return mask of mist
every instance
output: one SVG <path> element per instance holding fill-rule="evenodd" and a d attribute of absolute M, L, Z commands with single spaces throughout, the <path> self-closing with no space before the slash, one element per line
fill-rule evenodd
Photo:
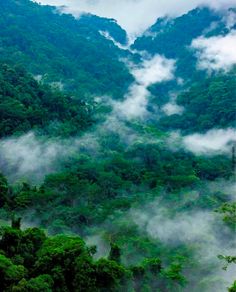
<path fill-rule="evenodd" d="M 189 291 L 190 288 L 193 291 L 211 291 L 222 292 L 233 283 L 236 270 L 236 268 L 233 264 L 226 273 L 222 268 L 224 264 L 217 258 L 219 254 L 227 255 L 234 254 L 236 247 L 234 237 L 230 236 L 230 230 L 223 224 L 222 219 L 217 213 L 208 210 L 202 211 L 197 210 L 189 212 L 188 211 L 174 214 L 170 216 L 170 211 L 168 207 L 164 205 L 158 200 L 139 209 L 133 209 L 130 213 L 131 220 L 138 225 L 141 233 L 145 233 L 151 238 L 172 247 L 186 244 L 192 248 L 194 252 L 194 258 L 201 266 L 204 271 L 205 266 L 212 269 L 203 274 L 198 274 L 192 271 L 191 276 L 186 270 L 185 272 L 190 281 L 184 291 Z M 211 287 L 204 287 L 204 283 L 208 277 L 212 277 Z"/>
<path fill-rule="evenodd" d="M 121 26 L 126 30 L 132 39 L 136 36 L 141 34 L 159 18 L 167 15 L 173 17 L 179 16 L 199 6 L 208 6 L 214 9 L 225 9 L 236 6 L 236 0 L 196 0 L 186 1 L 162 0 L 158 1 L 154 0 L 112 0 L 114 1 L 106 0 L 93 0 L 95 1 L 87 0 L 37 0 L 36 2 L 58 6 L 62 6 L 61 11 L 65 13 L 70 13 L 77 17 L 78 17 L 84 12 L 88 12 L 99 16 L 116 19 Z"/>
<path fill-rule="evenodd" d="M 99 31 L 100 34 L 108 40 L 112 41 L 114 45 L 118 47 L 119 49 L 123 50 L 127 50 L 131 51 L 130 47 L 128 46 L 130 45 L 123 45 L 118 42 L 110 35 L 108 31 Z"/>
<path fill-rule="evenodd" d="M 132 75 L 135 77 L 135 81 L 130 87 L 127 94 L 124 96 L 125 100 L 122 102 L 118 102 L 114 103 L 114 113 L 118 116 L 123 117 L 127 119 L 137 118 L 143 118 L 147 115 L 147 111 L 148 99 L 151 94 L 147 88 L 153 84 L 171 80 L 175 78 L 174 74 L 175 68 L 175 60 L 171 59 L 167 59 L 163 56 L 157 55 L 152 58 L 144 55 L 141 65 L 136 65 L 128 63 L 128 66 Z"/>
<path fill-rule="evenodd" d="M 33 31 L 40 32 L 39 38 L 32 37 L 29 30 L 23 29 L 28 19 L 21 18 L 21 9 L 17 10 L 19 28 L 11 27 L 18 35 L 6 39 L 2 53 L 10 59 L 8 48 L 10 43 L 16 67 L 3 64 L 1 73 L 0 112 L 2 133 L 0 142 L 0 218 L 7 219 L 13 217 L 12 232 L 9 227 L 6 231 L 17 235 L 20 242 L 13 243 L 1 231 L 3 252 L 2 260 L 15 269 L 10 284 L 8 273 L 4 274 L 7 289 L 26 289 L 39 283 L 53 292 L 61 282 L 63 291 L 89 289 L 103 291 L 142 291 L 223 292 L 235 282 L 236 265 L 230 265 L 227 271 L 223 270 L 224 264 L 218 255 L 235 256 L 236 236 L 229 208 L 236 199 L 236 188 L 232 147 L 236 142 L 236 125 L 226 128 L 217 128 L 232 123 L 232 109 L 224 110 L 230 105 L 235 93 L 233 76 L 236 63 L 236 12 L 225 10 L 232 6 L 236 7 L 236 0 L 119 0 L 40 0 L 44 4 L 60 5 L 58 8 L 43 9 L 28 2 L 13 0 L 6 8 L 5 37 L 8 31 L 8 23 L 16 16 L 11 8 L 23 4 L 23 10 L 29 12 Z M 56 13 L 72 13 L 77 19 L 85 12 L 113 18 L 126 29 L 131 40 L 127 46 L 120 45 L 106 30 L 108 22 L 98 21 L 105 29 L 93 34 L 97 19 L 88 17 L 80 29 L 77 22 L 71 17 L 64 23 Z M 177 19 L 173 26 L 170 17 L 178 16 L 200 5 L 207 5 L 213 9 L 220 9 L 221 20 L 209 24 L 208 14 L 211 19 L 219 19 L 206 11 L 189 14 L 184 21 Z M 74 238 L 58 237 L 44 241 L 41 232 L 33 229 L 22 234 L 16 217 L 23 217 L 23 229 L 36 226 L 45 230 L 49 237 L 59 234 L 69 235 Z M 164 54 L 149 55 L 147 51 L 132 51 L 131 41 L 144 31 L 148 37 L 139 45 L 152 53 L 159 50 Z M 146 30 L 157 18 L 169 15 L 166 25 L 157 25 L 155 34 Z M 28 67 L 36 70 L 34 80 L 17 66 L 21 64 L 27 69 L 27 61 L 33 61 Z M 203 28 L 203 35 L 193 40 L 190 46 L 183 47 L 182 42 L 190 44 L 189 38 Z M 197 26 L 183 32 L 178 24 L 188 22 Z M 119 39 L 120 31 L 111 20 L 112 35 Z M 122 286 L 125 281 L 119 277 L 123 272 L 130 276 L 126 288 Z M 60 34 L 71 41 L 65 48 Z M 57 80 L 46 85 L 47 74 Z M 214 31 L 224 31 L 221 35 L 206 37 Z M 91 249 L 87 249 L 76 236 L 81 237 Z M 166 43 L 166 39 L 176 48 L 174 53 Z M 73 271 L 74 280 L 70 281 L 68 270 Z M 152 41 L 161 32 L 161 36 L 157 45 L 156 40 Z M 106 258 L 99 262 L 93 261 L 90 255 L 97 259 Z M 68 254 L 66 261 L 61 261 L 62 255 Z M 204 97 L 210 96 L 209 102 L 204 103 Z M 36 268 L 38 277 L 32 278 Z M 39 21 L 33 21 L 35 12 Z M 28 49 L 27 43 L 36 44 Z M 84 267 L 90 269 L 80 274 Z M 30 129 L 29 133 L 23 133 L 24 129 Z M 50 269 L 56 261 L 56 269 Z"/>
<path fill-rule="evenodd" d="M 231 150 L 232 146 L 236 141 L 236 129 L 232 128 L 227 128 L 229 129 L 213 129 L 209 131 L 204 134 L 199 134 L 197 133 L 183 137 L 183 143 L 186 148 L 196 154 L 201 154 L 224 153 L 229 153 Z"/>
<path fill-rule="evenodd" d="M 162 109 L 167 116 L 171 116 L 172 115 L 177 114 L 181 115 L 182 114 L 184 110 L 183 107 L 180 106 L 174 102 L 171 102 L 167 103 L 164 107 L 163 105 Z"/>
<path fill-rule="evenodd" d="M 183 106 L 179 106 L 176 102 L 177 95 L 175 94 L 171 94 L 171 97 L 169 102 L 162 107 L 162 111 L 168 116 L 170 116 L 176 114 L 181 115 L 184 111 L 185 110 Z"/>
<path fill-rule="evenodd" d="M 231 30 L 228 34 L 224 35 L 216 36 L 208 38 L 202 37 L 193 40 L 191 47 L 197 50 L 198 63 L 197 65 L 199 69 L 207 70 L 208 72 L 215 71 L 224 71 L 226 72 L 231 70 L 236 63 L 236 30 Z M 229 20 L 228 25 L 232 25 L 232 22 L 236 19 L 234 14 Z"/>
<path fill-rule="evenodd" d="M 60 162 L 64 159 L 68 158 L 72 155 L 78 153 L 82 148 L 86 148 L 86 151 L 95 154 L 99 147 L 95 137 L 89 134 L 82 136 L 84 137 L 66 139 L 38 138 L 32 131 L 19 137 L 13 137 L 0 140 L 0 168 L 11 182 L 15 182 L 20 179 L 36 183 L 41 183 L 46 175 L 60 170 L 61 166 Z"/>

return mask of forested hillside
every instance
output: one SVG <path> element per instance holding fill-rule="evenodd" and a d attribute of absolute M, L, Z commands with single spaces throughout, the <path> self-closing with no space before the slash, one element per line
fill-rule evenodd
<path fill-rule="evenodd" d="M 195 84 L 188 90 L 177 97 L 177 103 L 185 108 L 183 115 L 174 115 L 167 117 L 163 117 L 161 124 L 173 129 L 181 129 L 190 133 L 194 131 L 197 132 L 207 131 L 213 128 L 219 128 L 236 127 L 236 121 L 235 117 L 236 109 L 236 78 L 234 73 L 230 74 L 208 78 L 201 82 Z"/>
<path fill-rule="evenodd" d="M 236 58 L 220 52 L 222 39 L 234 37 L 235 19 L 234 10 L 214 11 L 209 8 L 198 8 L 178 18 L 161 18 L 129 47 L 126 33 L 114 20 L 83 13 L 78 19 L 62 12 L 61 8 L 40 5 L 28 0 L 7 0 L 0 3 L 0 227 L 0 291 L 62 291 L 99 291 L 222 292 L 235 291 L 235 208 L 236 79 L 235 70 Z M 217 54 L 208 53 L 207 49 L 212 49 L 212 42 L 217 48 Z"/>
<path fill-rule="evenodd" d="M 222 16 L 208 8 L 198 8 L 175 19 L 168 18 L 158 19 L 156 23 L 134 42 L 133 48 L 146 51 L 153 55 L 158 54 L 162 54 L 168 58 L 172 58 L 177 59 L 177 72 L 180 77 L 192 80 L 202 78 L 203 72 L 196 71 L 196 65 L 197 59 L 190 47 L 193 39 L 205 34 L 209 36 L 220 34 L 222 32 L 226 33 L 227 31 L 225 25 L 222 21 Z M 217 25 L 211 27 L 211 23 L 217 23 Z"/>
<path fill-rule="evenodd" d="M 113 20 L 103 19 L 89 15 L 85 15 L 78 20 L 69 15 L 54 13 L 55 8 L 40 6 L 28 0 L 9 0 L 0 2 L 0 22 L 1 32 L 0 36 L 1 42 L 1 60 L 21 65 L 39 78 L 49 82 L 55 82 L 69 91 L 75 91 L 81 95 L 96 94 L 114 94 L 114 96 L 119 97 L 123 94 L 132 79 L 127 69 L 122 62 L 118 61 L 119 56 L 125 55 L 125 52 L 119 50 L 112 42 L 103 37 L 99 31 L 107 31 L 113 38 L 122 43 L 126 43 L 126 34 Z"/>
<path fill-rule="evenodd" d="M 41 85 L 29 74 L 25 72 L 22 68 L 15 68 L 3 63 L 0 66 L 0 137 L 16 134 L 21 134 L 34 129 L 40 129 L 48 131 L 44 128 L 48 127 L 50 123 L 58 123 L 57 129 L 49 134 L 56 135 L 69 135 L 78 134 L 78 131 L 84 130 L 92 124 L 92 112 L 93 106 L 88 104 L 81 98 L 62 93 L 59 90 L 53 91 L 50 87 Z"/>

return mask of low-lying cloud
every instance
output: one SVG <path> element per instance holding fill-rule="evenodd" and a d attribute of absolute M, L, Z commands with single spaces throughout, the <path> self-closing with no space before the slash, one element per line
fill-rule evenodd
<path fill-rule="evenodd" d="M 108 40 L 113 42 L 113 44 L 117 47 L 122 50 L 128 50 L 132 51 L 131 50 L 129 47 L 129 45 L 123 45 L 121 44 L 112 37 L 108 31 L 101 31 L 100 29 L 99 33 Z"/>
<path fill-rule="evenodd" d="M 168 218 L 168 210 L 164 208 L 158 208 L 156 209 L 152 209 L 152 214 L 147 213 L 143 213 L 139 211 L 134 211 L 132 215 L 134 220 L 140 227 L 145 229 L 148 234 L 154 239 L 158 239 L 166 243 L 172 244 L 187 243 L 193 242 L 197 243 L 198 240 L 202 241 L 204 239 L 201 237 L 211 234 L 212 230 L 212 225 L 215 219 L 212 213 L 200 211 L 196 213 L 181 213 L 177 215 L 173 218 Z"/>
<path fill-rule="evenodd" d="M 140 138 L 135 131 L 126 125 L 124 121 L 120 120 L 115 115 L 109 115 L 105 121 L 97 125 L 92 131 L 85 133 L 81 136 L 77 137 L 63 138 L 55 138 L 43 136 L 39 137 L 32 131 L 17 137 L 11 137 L 0 139 L 0 172 L 3 172 L 10 182 L 16 182 L 19 180 L 25 180 L 32 183 L 41 183 L 48 174 L 60 171 L 63 167 L 63 163 L 77 155 L 86 154 L 94 158 L 99 157 L 102 153 L 104 145 L 103 143 L 107 143 L 106 139 L 112 135 L 118 135 L 118 138 L 124 147 L 128 147 Z M 100 102 L 105 101 L 102 97 Z"/>
<path fill-rule="evenodd" d="M 232 29 L 236 24 L 236 14 L 235 10 L 229 10 L 225 15 L 223 18 L 224 23 L 225 21 L 226 26 L 228 29 Z"/>
<path fill-rule="evenodd" d="M 170 94 L 170 98 L 171 97 L 169 102 L 162 107 L 162 111 L 168 116 L 170 116 L 176 114 L 181 115 L 184 111 L 185 110 L 184 107 L 180 106 L 176 103 L 177 94 L 172 94 L 174 93 Z"/>
<path fill-rule="evenodd" d="M 32 182 L 41 182 L 46 175 L 59 170 L 60 168 L 60 162 L 64 159 L 68 158 L 69 156 L 78 152 L 83 148 L 86 148 L 86 151 L 95 153 L 97 148 L 99 147 L 95 138 L 91 135 L 85 135 L 81 138 L 72 138 L 67 140 L 51 139 L 46 140 L 37 138 L 33 132 L 30 132 L 22 136 L 18 137 L 7 138 L 0 141 L 0 168 L 8 178 L 11 181 L 15 181 L 19 179 L 25 179 Z"/>
<path fill-rule="evenodd" d="M 213 70 L 219 71 L 220 70 L 225 71 L 229 71 L 232 67 L 236 65 L 236 30 L 232 30 L 231 32 L 226 35 L 215 36 L 209 38 L 201 37 L 193 40 L 192 44 L 192 48 L 197 49 L 198 64 L 198 68 L 206 70 L 210 72 Z"/>
<path fill-rule="evenodd" d="M 166 16 L 167 15 L 176 17 L 181 15 L 198 6 L 207 5 L 215 9 L 225 9 L 229 7 L 236 7 L 236 0 L 193 0 L 189 1 L 163 0 L 112 0 L 114 1 L 106 0 L 37 0 L 36 2 L 58 6 L 65 6 L 60 8 L 64 13 L 70 13 L 78 17 L 83 12 L 88 12 L 99 16 L 116 19 L 120 25 L 126 29 L 130 36 L 138 35 L 145 31 L 150 26 L 155 22 L 158 17 Z"/>
<path fill-rule="evenodd" d="M 197 133 L 183 137 L 183 143 L 186 148 L 196 154 L 202 154 L 221 153 L 225 153 L 229 152 L 231 148 L 233 143 L 236 143 L 236 129 L 230 128 L 226 129 L 215 129 L 211 130 L 204 134 L 201 134 Z"/>
<path fill-rule="evenodd" d="M 171 116 L 172 115 L 177 114 L 181 115 L 183 113 L 184 109 L 184 108 L 178 105 L 178 104 L 174 102 L 170 102 L 166 104 L 165 104 L 162 109 L 167 116 Z"/>
<path fill-rule="evenodd" d="M 25 179 L 31 182 L 42 182 L 45 176 L 50 173 L 60 171 L 61 167 L 61 162 L 76 154 L 83 153 L 88 153 L 94 157 L 100 155 L 101 147 L 99 137 L 105 137 L 111 133 L 117 133 L 121 142 L 128 147 L 140 139 L 139 135 L 130 128 L 126 126 L 124 122 L 113 115 L 109 117 L 105 122 L 101 124 L 92 132 L 77 138 L 63 139 L 51 139 L 39 138 L 32 132 L 26 134 L 19 137 L 13 137 L 0 140 L 0 168 L 12 183 L 20 179 Z M 173 132 L 168 139 L 167 144 L 175 148 L 183 147 L 198 155 L 211 155 L 221 153 L 230 153 L 232 144 L 236 142 L 236 130 L 232 128 L 227 129 L 219 129 L 211 130 L 204 134 L 197 133 L 186 136 L 181 136 L 179 132 Z"/>
<path fill-rule="evenodd" d="M 128 92 L 125 97 L 125 102 L 118 102 L 114 103 L 114 112 L 119 116 L 127 118 L 134 118 L 138 117 L 143 118 L 147 113 L 148 98 L 151 94 L 147 88 L 153 84 L 162 82 L 174 79 L 175 61 L 171 59 L 166 59 L 164 56 L 157 55 L 152 58 L 144 58 L 144 59 L 141 65 L 135 65 L 131 64 L 129 65 L 131 73 L 134 77 L 135 81 L 130 87 Z"/>
<path fill-rule="evenodd" d="M 232 255 L 234 254 L 235 242 L 232 237 L 225 239 L 229 234 L 228 228 L 223 224 L 222 219 L 219 215 L 210 210 L 202 211 L 196 211 L 177 213 L 173 216 L 173 213 L 170 217 L 170 210 L 166 207 L 162 206 L 158 200 L 139 209 L 133 210 L 132 209 L 131 214 L 132 221 L 137 224 L 141 232 L 146 234 L 151 238 L 170 246 L 176 246 L 187 245 L 192 247 L 192 251 L 194 251 L 195 259 L 202 267 L 211 267 L 208 273 L 198 274 L 191 270 L 191 274 L 187 276 L 190 281 L 186 291 L 190 288 L 192 289 L 197 286 L 198 290 L 193 290 L 209 292 L 209 286 L 204 287 L 204 282 L 207 277 L 212 276 L 215 280 L 211 284 L 211 291 L 221 292 L 226 290 L 226 287 L 232 285 L 235 275 L 236 267 L 232 266 L 228 272 L 222 271 L 222 264 L 217 258 L 219 254 Z M 186 271 L 187 275 L 190 271 Z"/>

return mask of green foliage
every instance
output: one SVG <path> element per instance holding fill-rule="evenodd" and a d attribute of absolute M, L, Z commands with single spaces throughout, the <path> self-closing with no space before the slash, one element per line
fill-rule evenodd
<path fill-rule="evenodd" d="M 232 229 L 235 234 L 236 226 L 236 202 L 232 202 L 234 203 L 226 203 L 224 204 L 219 208 L 215 211 L 217 212 L 224 215 L 224 217 L 223 219 L 225 223 L 229 225 Z M 232 264 L 236 264 L 236 256 L 232 255 L 228 256 L 224 255 L 219 255 L 218 258 L 223 261 L 225 262 L 225 267 L 224 265 L 223 270 L 227 271 L 228 266 Z M 233 292 L 235 291 L 236 286 L 236 282 L 234 282 L 232 287 L 229 288 L 228 291 Z"/>
<path fill-rule="evenodd" d="M 29 0 L 9 0 L 0 2 L 0 18 L 1 34 L 0 38 L 1 48 L 1 60 L 12 62 L 14 64 L 18 64 L 24 67 L 33 74 L 40 77 L 44 82 L 53 83 L 57 86 L 62 86 L 65 90 L 76 92 L 79 96 L 83 97 L 96 94 L 100 95 L 107 94 L 113 95 L 116 97 L 121 97 L 129 84 L 133 80 L 124 64 L 118 59 L 128 53 L 118 49 L 112 42 L 101 35 L 99 31 L 107 31 L 118 41 L 126 43 L 126 33 L 118 25 L 114 20 L 102 18 L 90 15 L 85 15 L 78 19 L 76 19 L 70 15 L 57 12 L 56 7 L 41 6 Z M 18 114 L 23 116 L 25 113 L 19 104 L 9 99 L 8 105 L 11 104 L 18 110 Z"/>
<path fill-rule="evenodd" d="M 128 291 L 132 285 L 138 278 L 143 277 L 143 286 L 152 291 L 154 283 L 160 287 L 166 285 L 161 278 L 162 273 L 166 282 L 170 277 L 174 282 L 183 281 L 180 275 L 180 268 L 171 268 L 166 271 L 162 270 L 162 265 L 160 259 L 146 259 L 140 267 L 127 268 L 117 262 L 117 255 L 115 260 L 102 258 L 96 261 L 92 257 L 90 250 L 85 244 L 81 238 L 63 235 L 59 235 L 52 237 L 46 237 L 40 229 L 35 228 L 22 231 L 8 227 L 2 230 L 2 239 L 0 239 L 0 243 L 2 251 L 0 255 L 0 270 L 1 280 L 0 287 L 1 291 L 22 291 L 26 292 L 35 291 L 110 291 Z M 9 246 L 16 246 L 16 244 L 9 235 L 16 234 L 18 239 L 17 248 L 13 253 L 9 253 Z M 27 253 L 31 253 L 32 261 L 31 265 L 27 265 L 24 260 Z M 17 262 L 21 256 L 23 260 L 20 266 Z M 118 248 L 113 245 L 113 251 Z M 158 277 L 154 281 L 153 278 Z"/>
<path fill-rule="evenodd" d="M 102 289 L 106 288 L 104 289 L 107 291 L 112 291 L 117 290 L 118 287 L 119 289 L 120 282 L 124 282 L 126 277 L 128 278 L 128 277 L 132 275 L 126 269 L 115 262 L 114 261 L 110 261 L 106 259 L 99 259 L 96 265 L 97 273 L 96 278 L 97 276 L 97 285 Z"/>
<path fill-rule="evenodd" d="M 212 21 L 216 21 L 220 19 L 215 13 L 207 8 L 200 9 L 198 8 L 190 12 L 175 19 L 162 18 L 158 19 L 156 23 L 147 30 L 151 33 L 153 33 L 154 37 L 151 35 L 145 35 L 138 38 L 135 42 L 134 47 L 141 50 L 147 50 L 153 54 L 158 53 L 166 55 L 169 58 L 177 58 L 182 51 L 184 46 L 190 45 L 191 41 L 195 38 L 201 35 L 205 28 L 209 26 Z"/>
<path fill-rule="evenodd" d="M 14 210 L 26 216 L 29 210 L 34 209 L 31 219 L 40 220 L 41 226 L 48 228 L 54 234 L 72 230 L 84 232 L 86 227 L 102 223 L 116 211 L 124 211 L 130 209 L 134 203 L 138 204 L 160 196 L 160 188 L 166 191 L 170 194 L 161 196 L 166 200 L 179 201 L 183 200 L 184 189 L 194 188 L 201 189 L 204 180 L 213 181 L 219 178 L 229 179 L 231 175 L 231 162 L 229 158 L 222 156 L 205 157 L 201 156 L 196 157 L 191 154 L 181 150 L 172 152 L 159 144 L 138 143 L 125 150 L 111 152 L 109 148 L 104 148 L 104 157 L 95 158 L 89 155 L 78 155 L 61 164 L 62 172 L 48 175 L 42 185 L 38 187 L 31 186 L 25 183 L 14 190 L 5 205 L 6 210 Z M 208 195 L 201 191 L 202 195 L 197 202 L 192 201 L 188 208 L 200 206 L 205 208 L 210 207 L 217 207 L 225 201 L 222 196 Z"/>
<path fill-rule="evenodd" d="M 3 174 L 0 173 L 0 208 L 2 208 L 5 204 L 6 203 L 8 202 L 8 198 L 9 190 L 8 184 L 6 179 L 3 175 Z"/>
<path fill-rule="evenodd" d="M 49 292 L 53 291 L 53 281 L 50 275 L 41 275 L 35 278 L 31 278 L 30 280 L 22 279 L 17 285 L 13 286 L 12 291 L 17 292 L 39 292 L 43 291 L 45 292 Z"/>
<path fill-rule="evenodd" d="M 0 279 L 1 277 L 0 288 L 2 290 L 4 290 L 11 287 L 23 278 L 25 274 L 25 270 L 23 266 L 21 265 L 15 265 L 10 259 L 5 256 L 1 254 L 0 255 Z"/>
<path fill-rule="evenodd" d="M 236 98 L 236 83 L 235 74 L 230 75 L 225 75 L 207 79 L 200 83 L 194 85 L 186 92 L 179 95 L 177 99 L 177 103 L 185 108 L 183 115 L 175 115 L 167 117 L 163 117 L 159 123 L 164 127 L 170 129 L 182 129 L 185 133 L 200 132 L 212 129 L 213 128 L 224 128 L 232 126 L 235 126 Z"/>
<path fill-rule="evenodd" d="M 166 269 L 163 273 L 165 276 L 166 277 L 170 279 L 175 283 L 177 283 L 181 285 L 182 286 L 184 286 L 186 282 L 186 280 L 181 273 L 182 269 L 181 265 L 178 263 L 172 263 L 170 267 Z"/>
<path fill-rule="evenodd" d="M 233 284 L 234 285 L 227 290 L 230 292 L 235 292 L 236 290 L 236 280 Z"/>
<path fill-rule="evenodd" d="M 173 263 L 168 268 L 164 269 L 161 260 L 157 258 L 149 258 L 144 260 L 140 266 L 132 267 L 132 269 L 135 281 L 134 287 L 135 291 L 182 291 L 182 290 L 186 283 L 185 277 L 181 274 L 182 270 L 181 264 Z"/>
<path fill-rule="evenodd" d="M 19 229 L 20 221 L 16 220 L 12 227 L 2 227 L 0 231 L 0 291 L 59 291 L 63 292 L 76 291 L 164 291 L 183 291 L 187 283 L 185 275 L 187 269 L 190 278 L 198 274 L 193 281 L 196 287 L 219 281 L 211 276 L 211 264 L 202 268 L 193 254 L 198 245 L 189 243 L 172 246 L 151 237 L 129 218 L 133 209 L 159 204 L 165 208 L 167 218 L 173 218 L 182 212 L 218 209 L 228 226 L 235 227 L 235 205 L 226 203 L 228 198 L 222 190 L 211 191 L 211 184 L 220 179 L 228 180 L 232 175 L 231 159 L 225 155 L 197 156 L 177 147 L 174 152 L 166 146 L 167 129 L 179 129 L 186 133 L 203 132 L 212 128 L 225 128 L 235 125 L 235 75 L 212 76 L 200 82 L 205 74 L 195 70 L 196 59 L 189 47 L 193 38 L 198 37 L 214 21 L 219 21 L 219 16 L 207 8 L 197 9 L 174 20 L 160 19 L 146 34 L 135 42 L 134 48 L 147 51 L 152 55 L 158 53 L 177 60 L 176 76 L 187 78 L 187 86 L 191 84 L 190 89 L 178 96 L 177 103 L 186 109 L 181 116 L 175 115 L 158 119 L 155 116 L 146 122 L 130 121 L 119 124 L 130 129 L 130 133 L 138 137 L 134 143 L 127 143 L 114 131 L 101 130 L 99 122 L 104 121 L 112 106 L 105 104 L 94 104 L 94 96 L 109 95 L 115 98 L 121 98 L 133 80 L 124 63 L 119 60 L 123 57 L 140 58 L 120 49 L 102 35 L 100 31 L 107 32 L 117 41 L 123 44 L 127 42 L 126 34 L 114 20 L 83 14 L 78 20 L 69 15 L 57 13 L 53 7 L 39 5 L 28 0 L 9 0 L 0 2 L 1 49 L 0 80 L 0 137 L 15 136 L 33 130 L 44 142 L 48 137 L 57 136 L 68 137 L 82 134 L 94 124 L 98 132 L 93 132 L 100 147 L 95 154 L 84 148 L 66 158 L 58 158 L 58 172 L 49 174 L 40 185 L 34 186 L 27 183 L 9 184 L 4 176 L 0 175 L 0 210 L 6 219 L 12 217 L 12 210 L 27 221 L 34 222 L 46 229 L 50 236 L 46 235 L 40 228 Z M 168 92 L 180 88 L 176 81 L 152 85 L 149 110 L 155 112 L 155 108 L 160 107 L 168 101 Z M 89 238 L 91 234 L 101 236 L 105 243 L 112 243 L 106 258 L 97 259 L 96 247 L 87 247 L 84 241 L 74 233 Z M 235 262 L 235 257 L 221 256 L 229 263 Z M 199 286 L 197 282 L 203 274 L 207 275 Z M 23 66 L 33 74 L 34 78 L 24 71 Z M 0 157 L 0 164 L 4 173 L 5 166 Z M 208 35 L 217 33 L 215 29 Z"/>
<path fill-rule="evenodd" d="M 185 14 L 174 19 L 166 17 L 158 19 L 156 23 L 147 30 L 146 34 L 136 39 L 133 48 L 148 51 L 151 55 L 160 54 L 165 56 L 168 58 L 176 59 L 176 73 L 178 76 L 183 78 L 187 81 L 191 81 L 201 79 L 206 76 L 202 72 L 196 69 L 196 58 L 193 51 L 189 48 L 191 44 L 192 40 L 202 35 L 207 28 L 210 27 L 213 22 L 220 22 L 221 16 L 208 8 L 197 8 Z"/>
<path fill-rule="evenodd" d="M 229 265 L 233 263 L 236 264 L 236 256 L 226 256 L 220 255 L 217 257 L 221 260 L 224 260 L 226 264 L 223 268 L 225 270 L 227 270 L 228 266 Z"/>
<path fill-rule="evenodd" d="M 91 115 L 92 107 L 83 101 L 64 94 L 58 91 L 54 91 L 48 87 L 40 85 L 34 80 L 32 76 L 28 74 L 21 69 L 17 68 L 12 68 L 5 64 L 0 64 L 0 137 L 16 133 L 20 133 L 28 131 L 34 128 L 41 128 L 47 131 L 46 128 L 51 123 L 58 124 L 50 134 L 66 136 L 76 134 L 85 129 L 92 124 L 92 117 Z"/>
<path fill-rule="evenodd" d="M 120 262 L 121 258 L 121 253 L 120 249 L 118 245 L 114 243 L 111 243 L 111 251 L 110 249 L 109 259 L 117 262 L 118 263 Z"/>
<path fill-rule="evenodd" d="M 234 231 L 236 227 L 236 202 L 231 202 L 233 203 L 225 203 L 219 208 L 215 211 L 223 215 L 223 219 L 225 223 L 229 225 Z"/>

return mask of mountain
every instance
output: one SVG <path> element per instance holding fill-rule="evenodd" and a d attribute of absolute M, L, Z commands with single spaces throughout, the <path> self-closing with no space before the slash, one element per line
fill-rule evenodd
<path fill-rule="evenodd" d="M 0 64 L 0 137 L 3 137 L 18 133 L 24 133 L 33 129 L 44 129 L 51 124 L 58 124 L 51 133 L 53 135 L 67 135 L 78 134 L 81 130 L 85 130 L 88 126 L 92 124 L 92 119 L 91 112 L 92 106 L 89 106 L 85 101 L 62 93 L 58 91 L 54 91 L 49 87 L 41 85 L 30 75 L 20 68 L 15 67 L 15 68 L 5 64 Z"/>
<path fill-rule="evenodd" d="M 221 270 L 224 266 L 235 262 L 235 158 L 234 152 L 236 99 L 236 75 L 230 59 L 230 66 L 216 70 L 199 70 L 197 49 L 190 48 L 192 41 L 202 35 L 204 40 L 214 36 L 212 47 L 225 43 L 225 36 L 235 37 L 234 33 L 235 25 L 234 10 L 216 12 L 206 8 L 198 8 L 176 18 L 161 18 L 129 47 L 126 32 L 113 20 L 85 13 L 76 18 L 63 12 L 65 7 L 42 6 L 27 0 L 0 0 L 0 279 L 0 291 L 47 292 L 114 291 L 221 292 L 232 286 L 235 276 L 231 271 Z M 234 286 L 228 290 L 235 291 Z"/>
<path fill-rule="evenodd" d="M 157 20 L 157 22 L 146 31 L 143 36 L 137 38 L 132 47 L 137 50 L 146 50 L 150 55 L 160 54 L 172 59 L 176 59 L 176 75 L 188 81 L 190 81 L 205 77 L 202 71 L 196 71 L 196 57 L 190 47 L 192 40 L 205 34 L 210 35 L 220 34 L 219 33 L 225 30 L 225 24 L 222 23 L 222 15 L 208 8 L 197 8 L 175 19 L 165 17 Z"/>
<path fill-rule="evenodd" d="M 88 95 L 113 95 L 118 98 L 122 96 L 133 78 L 124 64 L 119 60 L 122 56 L 126 55 L 125 51 L 118 49 L 111 40 L 106 39 L 99 31 L 106 31 L 116 40 L 122 43 L 126 43 L 126 33 L 117 24 L 114 20 L 102 18 L 90 15 L 84 15 L 80 18 L 76 19 L 70 15 L 62 14 L 56 11 L 55 7 L 46 6 L 42 6 L 27 0 L 9 0 L 0 2 L 0 45 L 1 49 L 0 60 L 6 61 L 23 66 L 30 72 L 39 78 L 49 83 L 54 82 L 68 91 L 73 91 L 83 96 Z"/>
<path fill-rule="evenodd" d="M 206 7 L 201 8 L 197 8 L 177 18 L 159 18 L 154 25 L 147 29 L 143 35 L 137 38 L 132 47 L 133 49 L 146 52 L 152 56 L 159 54 L 167 58 L 175 60 L 175 80 L 155 84 L 151 85 L 149 89 L 152 94 L 149 100 L 149 107 L 154 114 L 160 116 L 160 109 L 171 101 L 171 95 L 177 96 L 175 99 L 177 105 L 184 109 L 183 113 L 179 113 L 162 117 L 158 126 L 162 126 L 166 129 L 180 129 L 187 133 L 197 131 L 201 132 L 216 128 L 235 126 L 235 102 L 236 98 L 235 85 L 235 70 L 213 70 L 209 73 L 208 69 L 200 70 L 198 66 L 199 62 L 199 53 L 191 45 L 194 40 L 200 37 L 207 39 L 213 37 L 222 37 L 234 30 L 236 24 L 233 20 L 235 16 L 235 10 L 231 9 L 223 11 L 215 11 Z"/>
<path fill-rule="evenodd" d="M 149 28 L 144 34 L 144 35 L 136 39 L 132 47 L 138 50 L 145 50 L 152 54 L 157 54 L 155 53 L 164 54 L 168 58 L 178 58 L 182 54 L 185 47 L 190 45 L 193 39 L 198 37 L 202 35 L 205 30 L 210 26 L 212 22 L 216 22 L 221 20 L 219 15 L 208 8 L 198 8 L 191 11 L 184 15 L 177 18 L 159 18 L 154 25 Z"/>
<path fill-rule="evenodd" d="M 160 124 L 170 129 L 182 129 L 185 133 L 202 132 L 215 128 L 219 128 L 236 127 L 236 121 L 235 117 L 236 109 L 236 77 L 234 73 L 231 74 L 223 75 L 207 78 L 203 81 L 195 84 L 188 90 L 182 93 L 178 96 L 176 101 L 178 105 L 183 107 L 184 111 L 181 115 L 177 114 L 163 117 L 160 121 Z"/>
<path fill-rule="evenodd" d="M 80 26 L 84 27 L 84 29 L 88 30 L 91 32 L 93 30 L 97 32 L 104 32 L 108 33 L 110 37 L 114 39 L 115 41 L 124 46 L 127 45 L 128 40 L 126 31 L 120 27 L 114 19 L 111 19 L 99 17 L 91 14 L 82 14 L 77 21 L 78 21 Z"/>

